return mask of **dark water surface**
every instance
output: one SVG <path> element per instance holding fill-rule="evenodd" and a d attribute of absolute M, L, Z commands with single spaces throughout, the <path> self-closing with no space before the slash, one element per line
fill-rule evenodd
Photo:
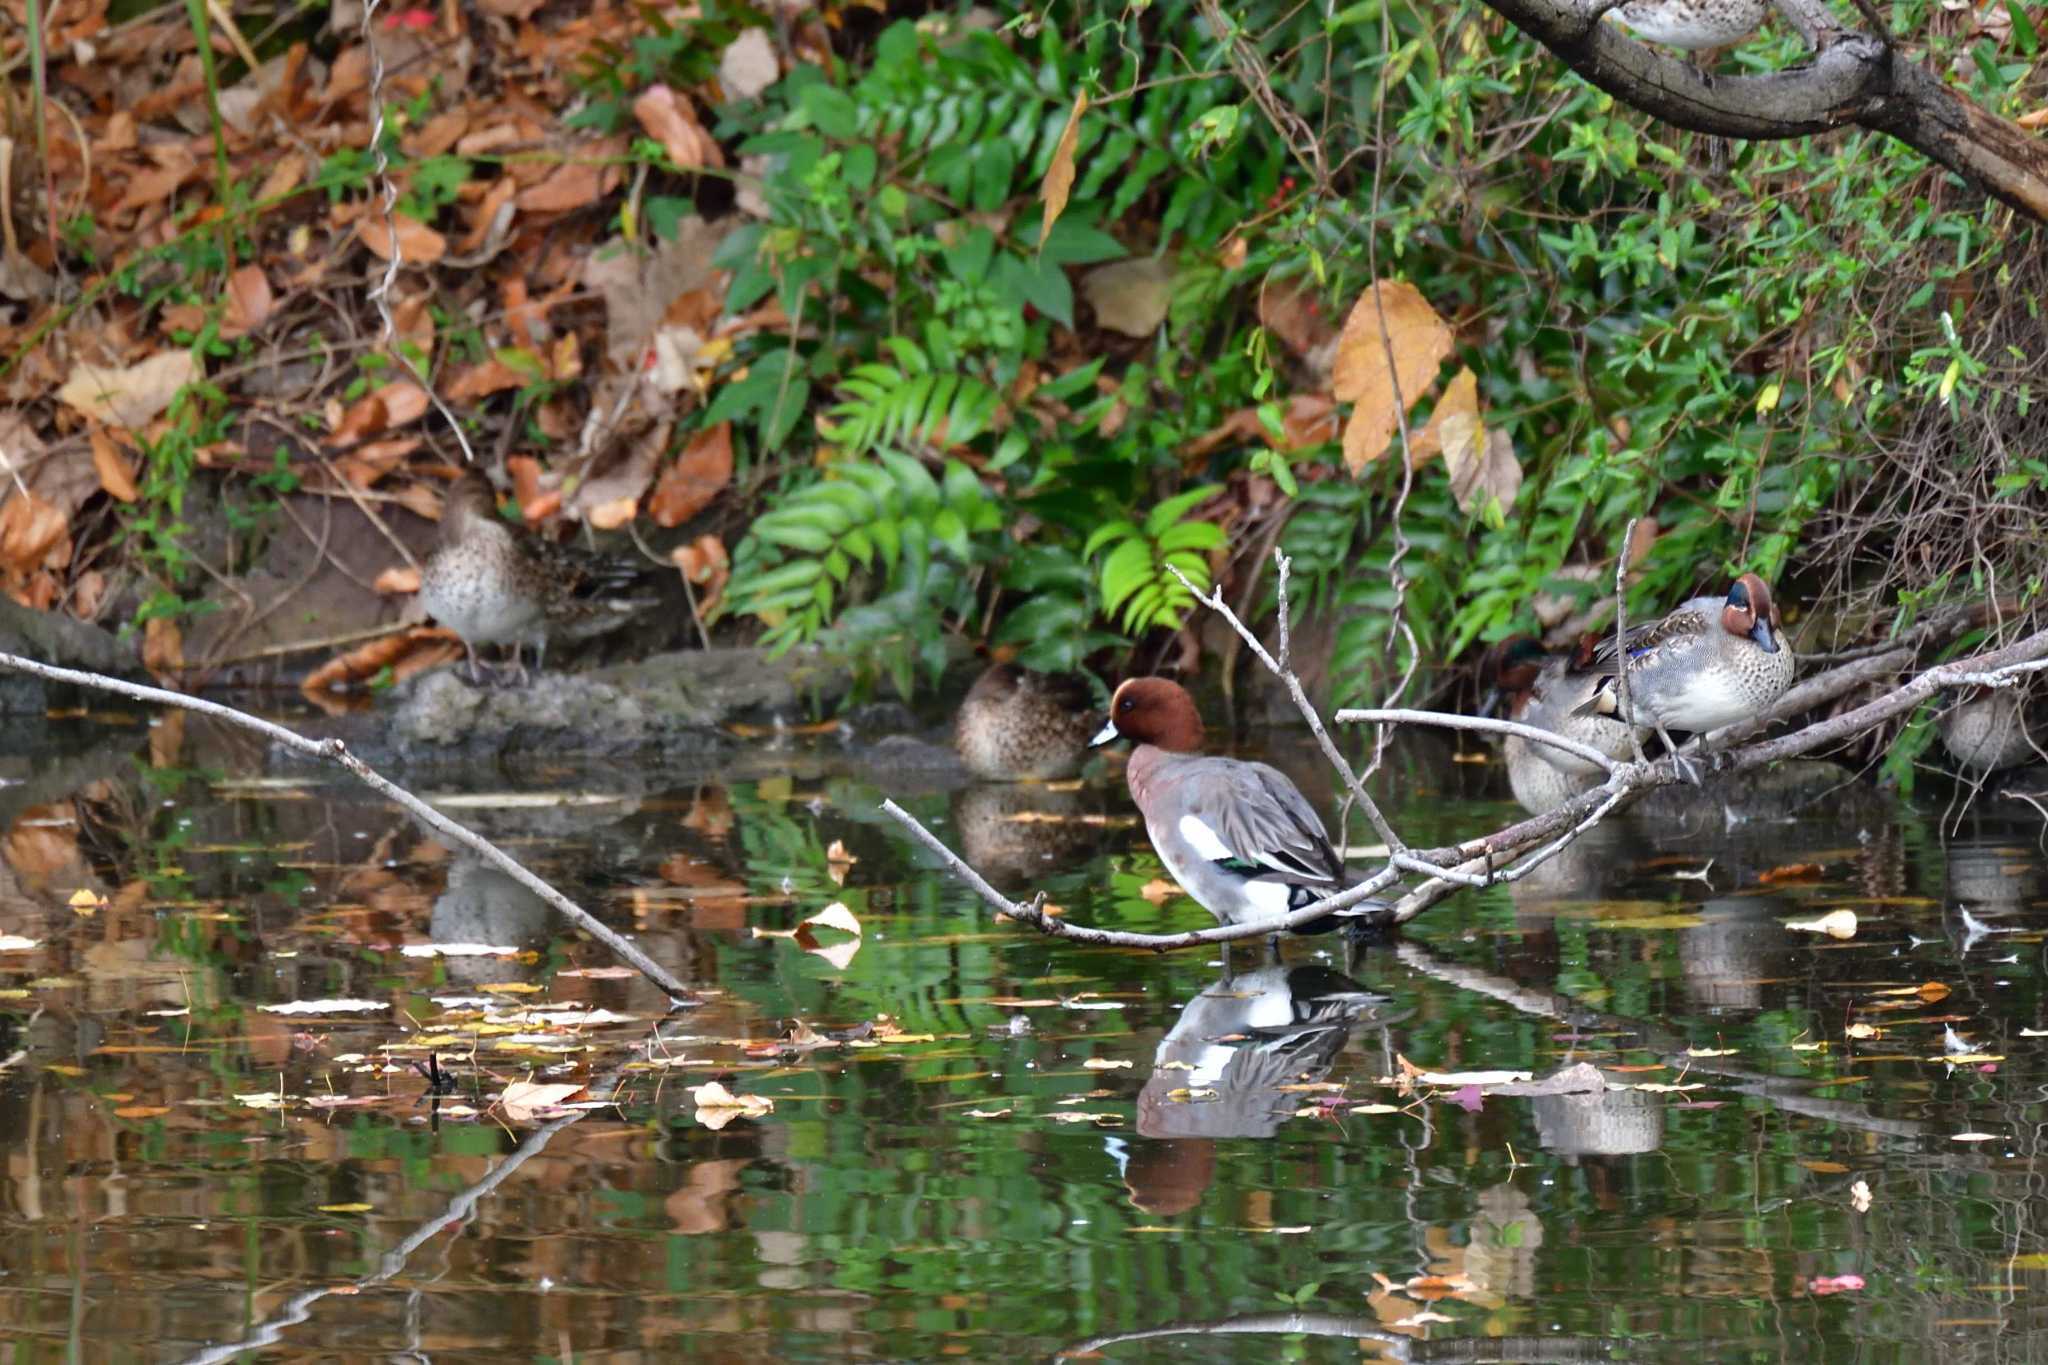
<path fill-rule="evenodd" d="M 1065 946 L 999 921 L 925 861 L 874 808 L 894 794 L 1007 886 L 1041 885 L 1076 922 L 1154 931 L 1208 922 L 1163 889 L 1113 767 L 1070 789 L 953 786 L 904 757 L 860 763 L 836 737 L 756 743 L 718 771 L 397 772 L 629 933 L 702 996 L 682 1012 L 502 876 L 449 851 L 359 789 L 186 718 L 80 721 L 39 737 L 45 757 L 0 759 L 0 933 L 34 942 L 0 952 L 0 1138 L 5 1145 L 0 1331 L 12 1361 L 270 1358 L 846 1360 L 2048 1360 L 2048 1060 L 2041 946 L 2048 886 L 2040 816 L 2019 802 L 1954 815 L 1925 792 L 1911 804 L 1819 765 L 1775 773 L 1739 793 L 1676 793 L 1603 827 L 1526 882 L 1445 903 L 1390 947 L 1297 940 L 1277 967 L 1245 944 L 1227 986 L 1214 951 L 1161 956 Z M 1501 771 L 1423 741 L 1396 752 L 1382 778 L 1395 822 L 1424 845 L 1508 821 Z M 615 1101 L 562 1124 L 498 1101 L 515 1082 L 562 1083 Z M 1457 1072 L 1559 1070 L 1619 1087 L 1581 1095 L 1495 1093 Z M 711 1128 L 692 1091 L 711 1080 L 774 1107 Z M 837 901 L 863 931 L 771 938 Z M 1327 791 L 1296 736 L 1250 745 Z M 434 943 L 519 949 L 514 956 L 407 956 Z M 1787 927 L 1849 910 L 1852 939 Z M 450 1093 L 427 1099 L 429 1055 Z"/>

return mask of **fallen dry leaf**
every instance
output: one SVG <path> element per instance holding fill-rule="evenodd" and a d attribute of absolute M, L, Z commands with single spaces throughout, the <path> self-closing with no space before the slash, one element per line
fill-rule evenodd
<path fill-rule="evenodd" d="M 182 651 L 182 632 L 175 622 L 163 617 L 153 617 L 146 623 L 142 658 L 145 668 L 156 675 L 167 675 L 181 671 L 184 666 L 184 657 Z"/>
<path fill-rule="evenodd" d="M 767 29 L 756 27 L 744 30 L 727 47 L 721 56 L 718 75 L 719 83 L 729 99 L 753 99 L 780 78 L 780 64 Z"/>
<path fill-rule="evenodd" d="M 307 675 L 300 687 L 307 696 L 318 696 L 355 683 L 368 682 L 389 669 L 393 681 L 403 680 L 431 668 L 461 659 L 465 655 L 459 639 L 446 629 L 417 627 L 372 640 L 332 659 Z"/>
<path fill-rule="evenodd" d="M 17 490 L 0 508 L 0 562 L 18 574 L 26 574 L 47 563 L 67 561 L 69 557 L 68 519 L 58 507 L 30 493 Z"/>
<path fill-rule="evenodd" d="M 1151 336 L 1166 319 L 1172 296 L 1174 273 L 1169 263 L 1153 256 L 1109 263 L 1090 270 L 1081 280 L 1082 292 L 1093 311 L 1098 325 L 1124 335 L 1139 338 Z"/>
<path fill-rule="evenodd" d="M 190 350 L 165 350 L 127 368 L 103 367 L 80 361 L 56 396 L 90 420 L 139 430 L 168 408 L 180 390 L 201 378 L 200 367 Z"/>
<path fill-rule="evenodd" d="M 244 335 L 261 327 L 271 314 L 275 301 L 269 282 L 262 269 L 253 263 L 239 268 L 230 276 L 226 291 L 227 308 L 220 332 L 223 338 L 230 339 Z"/>
<path fill-rule="evenodd" d="M 447 253 L 447 242 L 443 235 L 403 214 L 394 211 L 391 217 L 395 232 L 396 252 L 403 262 L 417 265 L 435 263 Z M 380 260 L 389 261 L 393 256 L 394 233 L 388 228 L 381 213 L 371 213 L 356 221 L 355 228 L 359 241 Z"/>
<path fill-rule="evenodd" d="M 774 1111 L 774 1102 L 766 1097 L 733 1094 L 717 1081 L 689 1088 L 696 1106 L 695 1117 L 699 1123 L 714 1130 L 721 1129 L 736 1118 L 760 1118 Z"/>
<path fill-rule="evenodd" d="M 1081 119 L 1089 103 L 1086 91 L 1077 93 L 1066 124 L 1042 181 L 1040 196 L 1044 204 L 1039 239 L 1042 244 L 1067 206 L 1075 176 L 1075 158 Z"/>
<path fill-rule="evenodd" d="M 633 113 L 648 134 L 661 143 L 665 152 L 678 168 L 723 167 L 724 156 L 717 143 L 703 127 L 686 96 L 680 98 L 668 85 L 656 84 L 647 88 L 634 100 Z"/>
<path fill-rule="evenodd" d="M 709 506 L 732 481 L 734 462 L 731 421 L 723 421 L 695 432 L 677 458 L 662 472 L 649 504 L 649 516 L 664 529 L 679 526 Z"/>
<path fill-rule="evenodd" d="M 117 446 L 110 434 L 102 426 L 94 425 L 89 434 L 94 468 L 103 489 L 111 496 L 124 503 L 133 503 L 139 497 L 132 466 L 127 457 Z"/>

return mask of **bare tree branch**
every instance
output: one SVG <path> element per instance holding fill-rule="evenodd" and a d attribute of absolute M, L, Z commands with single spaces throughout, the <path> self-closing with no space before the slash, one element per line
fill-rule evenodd
<path fill-rule="evenodd" d="M 471 851 L 539 897 L 588 934 L 601 941 L 680 1004 L 691 1000 L 689 989 L 651 957 L 497 847 L 375 771 L 349 751 L 339 739 L 313 740 L 224 704 L 97 674 L 58 667 L 0 652 L 0 669 L 28 674 L 51 681 L 119 695 L 150 704 L 180 708 L 213 717 L 254 732 L 302 755 L 337 764 L 438 834 Z"/>
<path fill-rule="evenodd" d="M 1888 34 L 1851 33 L 1836 26 L 1818 0 L 1779 0 L 1780 7 L 1815 47 L 1811 62 L 1788 70 L 1754 75 L 1712 76 L 1628 37 L 1615 26 L 1590 18 L 1584 0 L 1484 0 L 1489 6 L 1546 47 L 1592 84 L 1639 110 L 1682 129 L 1758 141 L 1791 138 L 1857 125 L 1894 137 L 2038 222 L 2048 223 L 2048 143 L 1966 99 L 1892 45 Z"/>
<path fill-rule="evenodd" d="M 1392 827 L 1330 736 L 1292 668 L 1277 660 L 1223 599 L 1220 587 L 1203 595 L 1178 567 L 1169 563 L 1166 567 L 1199 602 L 1221 615 L 1270 672 L 1282 681 L 1294 703 L 1315 736 L 1325 756 L 1344 781 L 1350 797 L 1356 801 L 1380 837 L 1394 850 L 1405 850 L 1406 844 Z M 1280 582 L 1284 590 L 1290 559 L 1276 546 L 1273 556 L 1280 567 Z M 1284 617 L 1288 607 L 1283 595 L 1278 605 Z"/>
<path fill-rule="evenodd" d="M 1405 708 L 1340 709 L 1333 718 L 1336 723 L 1411 724 L 1440 728 L 1510 735 L 1570 753 L 1611 773 L 1618 767 L 1615 761 L 1597 748 L 1535 726 L 1492 718 Z"/>

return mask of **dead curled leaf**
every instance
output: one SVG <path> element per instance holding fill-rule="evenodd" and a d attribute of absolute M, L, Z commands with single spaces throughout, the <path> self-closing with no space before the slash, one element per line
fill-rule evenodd
<path fill-rule="evenodd" d="M 581 1092 L 585 1087 L 580 1083 L 540 1083 L 520 1081 L 509 1084 L 499 1098 L 499 1105 L 507 1119 L 513 1122 L 530 1121 L 548 1111 L 556 1108 L 564 1101 Z"/>
<path fill-rule="evenodd" d="M 1356 404 L 1343 438 L 1346 466 L 1355 476 L 1380 457 L 1407 410 L 1428 390 L 1441 363 L 1452 353 L 1453 332 L 1414 286 L 1398 280 L 1381 280 L 1366 290 L 1351 310 L 1339 339 L 1333 374 L 1333 392 L 1338 400 Z"/>
<path fill-rule="evenodd" d="M 648 512 L 658 525 L 668 529 L 682 524 L 708 507 L 731 482 L 734 462 L 731 421 L 723 421 L 695 432 L 675 461 L 663 470 L 649 504 Z"/>
<path fill-rule="evenodd" d="M 123 368 L 104 367 L 80 361 L 56 396 L 92 421 L 139 430 L 168 408 L 180 390 L 200 377 L 201 371 L 191 350 L 164 350 L 136 364 Z"/>
<path fill-rule="evenodd" d="M 680 98 L 668 85 L 656 84 L 646 89 L 634 100 L 633 111 L 643 129 L 663 146 L 665 152 L 678 168 L 723 167 L 725 163 L 723 152 L 698 119 L 686 95 Z"/>
<path fill-rule="evenodd" d="M 1040 242 L 1044 241 L 1067 205 L 1075 177 L 1075 160 L 1081 121 L 1089 102 L 1086 91 L 1077 93 L 1066 124 L 1042 181 L 1041 196 L 1044 205 L 1041 223 Z"/>

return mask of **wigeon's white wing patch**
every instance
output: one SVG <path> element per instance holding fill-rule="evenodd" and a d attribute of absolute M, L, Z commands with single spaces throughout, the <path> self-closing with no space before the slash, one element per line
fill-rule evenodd
<path fill-rule="evenodd" d="M 1185 814 L 1178 822 L 1178 832 L 1200 859 L 1211 862 L 1237 858 L 1237 854 L 1227 847 L 1216 831 L 1200 817 L 1193 814 Z"/>
<path fill-rule="evenodd" d="M 1285 882 L 1274 880 L 1249 880 L 1242 885 L 1241 893 L 1245 902 L 1258 912 L 1254 918 L 1262 919 L 1276 917 L 1290 913 L 1293 888 Z"/>

